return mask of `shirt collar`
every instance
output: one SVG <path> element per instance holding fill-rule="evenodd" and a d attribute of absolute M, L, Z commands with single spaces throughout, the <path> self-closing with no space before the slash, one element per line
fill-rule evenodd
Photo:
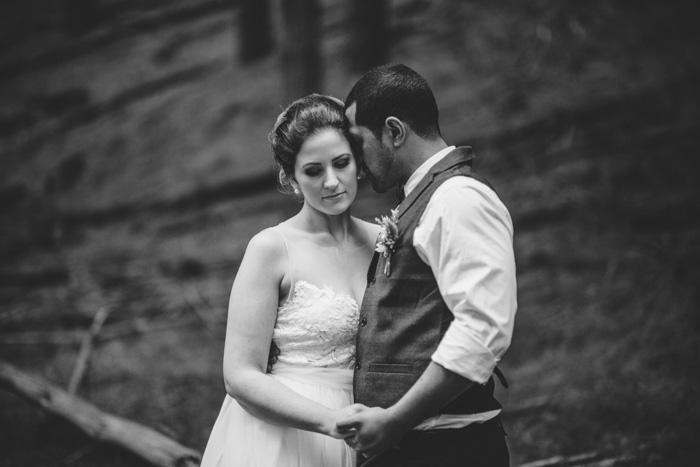
<path fill-rule="evenodd" d="M 456 148 L 455 146 L 450 146 L 441 150 L 422 163 L 412 174 L 403 187 L 405 196 L 408 196 L 410 192 L 414 189 L 435 164 L 441 160 Z"/>

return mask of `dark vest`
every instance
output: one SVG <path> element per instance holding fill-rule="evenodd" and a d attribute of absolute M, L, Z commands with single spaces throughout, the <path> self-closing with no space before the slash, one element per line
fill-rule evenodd
<path fill-rule="evenodd" d="M 389 407 L 399 400 L 417 380 L 431 361 L 431 357 L 454 317 L 443 300 L 431 268 L 419 257 L 413 245 L 413 233 L 434 191 L 446 180 L 455 176 L 466 176 L 474 178 L 492 188 L 488 181 L 470 171 L 470 164 L 474 156 L 469 146 L 455 149 L 436 164 L 399 206 L 398 236 L 390 262 L 390 276 L 384 274 L 385 258 L 376 252 L 368 274 L 368 285 L 362 303 L 356 355 L 354 378 L 355 401 L 368 406 Z M 502 408 L 493 396 L 494 384 L 492 377 L 485 385 L 475 384 L 439 412 L 447 414 L 465 414 L 478 413 Z"/>

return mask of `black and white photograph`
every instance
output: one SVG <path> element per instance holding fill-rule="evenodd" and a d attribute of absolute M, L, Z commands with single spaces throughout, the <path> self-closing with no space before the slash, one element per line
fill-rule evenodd
<path fill-rule="evenodd" d="M 0 467 L 690 467 L 700 465 L 700 208 L 700 11 L 691 0 L 654 1 L 316 0 L 6 0 L 0 3 Z"/>

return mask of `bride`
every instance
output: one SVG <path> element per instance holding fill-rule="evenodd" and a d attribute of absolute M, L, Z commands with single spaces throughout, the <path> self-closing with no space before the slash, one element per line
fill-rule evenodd
<path fill-rule="evenodd" d="M 336 421 L 361 409 L 352 400 L 352 372 L 360 303 L 366 286 L 366 275 L 379 227 L 352 217 L 349 208 L 357 193 L 358 166 L 343 126 L 344 108 L 341 100 L 314 94 L 295 101 L 278 118 L 270 137 L 274 158 L 280 169 L 280 181 L 304 202 L 299 213 L 278 225 L 262 231 L 251 239 L 234 282 L 230 298 L 224 356 L 224 377 L 227 394 L 205 450 L 201 467 L 355 466 L 355 452 L 342 440 L 345 436 L 336 430 Z"/>

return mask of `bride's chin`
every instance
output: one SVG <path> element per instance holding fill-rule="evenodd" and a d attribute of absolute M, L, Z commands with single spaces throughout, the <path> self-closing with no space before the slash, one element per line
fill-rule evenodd
<path fill-rule="evenodd" d="M 315 210 L 326 215 L 335 216 L 340 215 L 348 211 L 352 205 L 352 201 L 351 201 L 331 206 L 314 206 Z"/>

